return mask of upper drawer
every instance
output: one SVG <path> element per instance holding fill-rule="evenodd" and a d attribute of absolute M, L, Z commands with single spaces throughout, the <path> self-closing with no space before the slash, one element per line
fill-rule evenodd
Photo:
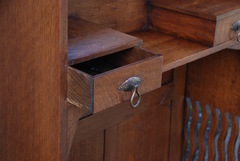
<path fill-rule="evenodd" d="M 131 77 L 137 77 L 141 78 L 141 82 L 138 88 L 140 95 L 158 88 L 161 86 L 162 72 L 162 56 L 151 53 L 141 49 L 137 47 L 126 50 L 102 57 L 78 64 L 72 66 L 68 68 L 68 101 L 75 105 L 79 107 L 85 106 L 94 113 L 96 113 L 120 103 L 130 99 L 132 95 L 132 91 L 128 92 L 120 91 L 119 88 L 122 83 Z"/>
<path fill-rule="evenodd" d="M 236 38 L 238 33 L 231 30 L 232 25 L 238 20 L 240 19 L 240 4 L 238 1 L 220 0 L 212 1 L 214 0 L 201 0 L 203 1 L 195 0 L 187 1 L 171 0 L 167 1 L 159 0 L 150 0 L 151 7 L 150 8 L 150 25 L 164 32 L 174 34 L 182 38 L 188 39 L 205 44 L 209 46 L 216 46 L 223 43 L 233 39 L 237 40 Z"/>

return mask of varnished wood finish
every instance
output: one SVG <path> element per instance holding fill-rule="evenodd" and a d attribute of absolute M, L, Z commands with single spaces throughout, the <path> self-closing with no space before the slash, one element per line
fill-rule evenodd
<path fill-rule="evenodd" d="M 146 0 L 120 0 L 116 1 L 102 0 L 90 0 L 86 1 L 78 0 L 69 0 L 69 16 L 74 17 L 78 17 L 85 20 L 101 25 L 107 28 L 112 28 L 122 32 L 130 32 L 143 29 L 146 29 L 147 25 L 147 15 L 148 13 L 147 8 L 148 8 Z"/>
<path fill-rule="evenodd" d="M 183 141 L 184 121 L 184 110 L 185 112 L 184 105 L 185 101 L 186 77 L 186 65 L 174 69 L 174 89 L 172 106 L 171 111 L 171 123 L 170 140 L 169 157 L 169 161 L 180 161 L 182 157 L 183 147 Z"/>
<path fill-rule="evenodd" d="M 82 139 L 78 141 L 74 141 L 72 147 L 72 149 L 70 153 L 68 161 L 103 161 L 104 155 L 104 131 L 102 130 L 98 130 L 100 131 L 95 131 L 91 133 L 89 133 L 87 137 Z"/>
<path fill-rule="evenodd" d="M 154 109 L 150 109 L 132 118 L 123 121 L 115 126 L 106 129 L 106 144 L 105 155 L 106 153 L 105 161 L 133 161 L 131 160 L 138 161 L 154 161 L 159 160 L 164 161 L 168 161 L 170 128 L 170 108 L 171 104 L 169 99 L 165 106 L 160 106 L 156 104 L 152 105 L 156 107 L 158 106 L 160 107 Z"/>
<path fill-rule="evenodd" d="M 142 39 L 143 39 L 144 42 L 142 46 L 143 48 L 155 53 L 164 55 L 163 56 L 163 72 L 168 71 L 175 68 L 207 56 L 219 51 L 220 51 L 233 45 L 239 43 L 235 40 L 227 42 L 212 48 L 201 44 L 181 39 L 175 37 L 167 34 L 162 33 L 157 31 L 150 30 L 148 31 L 136 32 L 131 35 L 133 35 Z"/>
<path fill-rule="evenodd" d="M 163 32 L 168 33 L 176 37 L 180 37 L 184 39 L 189 39 L 189 40 L 208 45 L 209 46 L 213 46 L 214 40 L 215 30 L 216 26 L 216 22 L 215 22 L 205 19 L 188 15 L 174 11 L 172 11 L 152 6 L 150 10 L 150 17 L 149 15 L 150 22 L 150 26 L 159 30 Z"/>
<path fill-rule="evenodd" d="M 93 78 L 91 76 L 84 73 L 71 67 L 68 67 L 68 83 L 67 98 L 68 102 L 81 109 L 83 109 L 89 111 L 91 114 L 93 111 L 92 102 L 93 100 L 94 82 Z"/>
<path fill-rule="evenodd" d="M 237 37 L 238 35 L 236 31 L 231 31 L 230 29 L 235 22 L 239 20 L 240 20 L 240 11 L 238 12 L 237 12 L 233 15 L 225 17 L 218 21 L 217 24 L 215 36 L 214 46 L 215 44 L 215 46 L 222 43 L 232 39 L 235 40 L 233 39 L 237 40 Z"/>
<path fill-rule="evenodd" d="M 125 102 L 108 109 L 106 111 L 95 114 L 88 117 L 79 121 L 76 131 L 74 139 L 74 143 L 75 141 L 77 142 L 84 138 L 88 137 L 89 135 L 95 131 L 108 128 L 113 126 L 125 120 L 126 119 L 139 114 L 149 109 L 153 109 L 161 107 L 165 105 L 166 105 L 166 101 L 172 98 L 173 86 L 172 82 L 171 83 L 167 85 L 143 95 L 141 103 L 138 108 L 131 108 L 129 102 Z"/>
<path fill-rule="evenodd" d="M 90 110 L 93 108 L 93 113 L 96 113 L 111 107 L 115 105 L 131 99 L 132 92 L 124 92 L 119 90 L 120 85 L 126 80 L 131 77 L 136 76 L 140 77 L 142 81 L 139 87 L 139 92 L 143 94 L 158 88 L 161 86 L 162 70 L 162 57 L 148 52 L 143 50 L 139 48 L 135 48 L 110 55 L 106 57 L 100 58 L 105 64 L 109 63 L 119 67 L 93 76 L 84 72 L 80 71 L 82 69 L 76 66 L 76 69 L 69 67 L 69 72 L 68 81 L 69 85 L 68 92 L 68 100 L 73 104 L 81 108 L 86 108 Z"/>
<path fill-rule="evenodd" d="M 66 94 L 67 76 L 66 72 L 67 34 L 67 1 L 63 0 L 55 1 L 50 1 L 46 0 L 40 1 L 27 0 L 15 1 L 0 1 L 0 33 L 1 37 L 0 46 L 0 66 L 1 70 L 0 75 L 0 161 L 66 161 L 67 120 L 66 109 Z"/>
<path fill-rule="evenodd" d="M 80 120 L 77 128 L 75 137 L 73 143 L 75 144 L 72 148 L 69 161 L 77 160 L 82 161 L 103 155 L 100 152 L 96 153 L 97 149 L 105 148 L 104 155 L 102 159 L 106 160 L 112 160 L 117 153 L 125 154 L 129 152 L 124 150 L 120 151 L 117 150 L 118 146 L 113 146 L 118 142 L 122 140 L 124 144 L 129 140 L 135 144 L 134 146 L 139 148 L 131 149 L 131 153 L 136 155 L 134 156 L 141 155 L 144 159 L 151 158 L 159 158 L 164 157 L 165 161 L 168 157 L 168 152 L 169 140 L 165 137 L 169 137 L 170 111 L 170 101 L 172 97 L 173 88 L 173 84 L 168 84 L 168 85 L 143 95 L 142 97 L 142 101 L 139 107 L 134 109 L 130 107 L 129 102 L 126 102 L 108 109 L 106 111 L 95 114 L 84 119 Z M 142 145 L 137 144 L 136 140 L 133 135 L 130 134 L 133 129 L 136 135 L 144 137 Z M 119 128 L 118 131 L 110 130 L 114 127 L 116 127 L 120 124 L 122 128 Z M 160 147 L 155 148 L 150 144 L 155 144 L 156 141 Z M 154 125 L 154 129 L 158 129 L 157 131 L 153 130 L 151 125 Z M 124 134 L 128 135 L 128 138 L 122 137 Z M 116 132 L 123 134 L 123 135 L 116 135 L 115 136 Z M 152 151 L 152 153 L 140 153 L 145 151 L 149 152 Z M 131 158 L 131 156 L 124 155 L 121 157 L 127 157 Z M 141 129 L 147 132 L 142 133 Z M 91 152 L 91 156 L 87 155 Z M 103 145 L 102 142 L 103 140 L 105 140 Z M 156 116 L 153 119 L 152 116 Z M 102 136 L 104 133 L 104 139 Z M 75 155 L 74 153 L 80 153 Z M 121 160 L 122 158 L 118 158 Z"/>
<path fill-rule="evenodd" d="M 200 0 L 202 1 L 196 0 L 185 0 L 181 1 L 177 0 L 170 0 L 166 1 L 160 0 L 150 0 L 150 4 L 156 6 L 168 9 L 173 10 L 190 15 L 207 19 L 216 21 L 215 20 L 227 17 L 227 16 L 231 16 L 235 14 L 240 11 L 240 5 L 238 0 L 233 0 L 229 1 L 225 0 Z"/>
<path fill-rule="evenodd" d="M 68 122 L 67 128 L 68 126 L 67 133 L 67 153 L 68 155 L 71 149 L 72 144 L 74 136 L 75 136 L 75 133 L 79 120 L 92 114 L 90 111 L 84 108 L 79 108 L 75 106 L 70 103 L 68 103 L 68 110 L 67 108 L 68 116 L 68 120 L 67 124 Z"/>
<path fill-rule="evenodd" d="M 140 85 L 139 86 L 139 90 L 140 94 L 143 94 L 151 91 L 160 87 L 161 87 L 162 71 L 162 58 L 160 57 L 153 57 L 148 59 L 141 61 L 141 63 L 136 63 L 130 66 L 128 66 L 117 71 L 111 72 L 97 76 L 96 77 L 94 83 L 94 103 L 95 101 L 94 109 L 94 113 L 101 111 L 105 109 L 111 105 L 114 105 L 123 102 L 127 100 L 130 100 L 132 93 L 133 92 L 124 92 L 119 90 L 120 85 L 125 81 L 131 77 L 134 76 L 140 77 L 142 81 Z M 135 54 L 134 51 L 133 54 Z"/>
<path fill-rule="evenodd" d="M 176 34 L 184 38 L 187 38 L 195 41 L 197 40 L 202 43 L 212 46 L 216 46 L 223 43 L 236 38 L 237 36 L 237 32 L 232 32 L 230 29 L 234 22 L 240 19 L 240 5 L 238 1 L 214 0 L 208 0 L 196 1 L 198 0 L 191 1 L 187 0 L 183 1 L 171 0 L 166 2 L 159 0 L 153 0 L 149 3 L 154 6 L 151 10 L 150 19 L 154 27 L 158 28 L 158 29 Z"/>
<path fill-rule="evenodd" d="M 68 50 L 68 64 L 71 65 L 86 61 L 92 59 L 120 51 L 133 47 L 141 45 L 142 41 L 138 38 L 110 29 L 98 28 L 96 27 L 99 27 L 94 24 L 84 21 L 80 19 L 70 19 L 69 24 L 69 30 L 68 28 L 69 33 Z"/>
<path fill-rule="evenodd" d="M 72 18 L 68 18 L 68 37 L 69 39 L 80 36 L 82 37 L 86 37 L 88 34 L 104 29 L 104 27 L 100 25 L 94 24 L 96 23 L 89 22 L 89 21 L 78 18 L 74 18 L 74 17 Z"/>
<path fill-rule="evenodd" d="M 240 58 L 239 51 L 229 50 L 225 50 L 198 61 L 189 64 L 188 73 L 187 96 L 193 100 L 197 100 L 201 102 L 202 106 L 206 104 L 210 105 L 212 113 L 214 113 L 214 108 L 220 108 L 223 126 L 220 133 L 219 140 L 218 149 L 221 151 L 223 147 L 223 140 L 226 128 L 224 113 L 229 112 L 231 116 L 232 124 L 232 135 L 228 144 L 228 152 L 229 156 L 228 160 L 232 160 L 232 154 L 235 136 L 236 136 L 236 129 L 235 120 L 234 116 L 240 116 L 240 112 L 239 109 L 240 105 L 239 100 L 239 93 L 240 87 L 239 83 L 240 77 L 237 71 L 240 71 L 239 66 Z M 209 144 L 212 145 L 213 141 L 214 129 L 211 129 L 209 136 Z M 210 145 L 209 157 L 209 161 L 213 159 L 213 150 Z M 216 127 L 215 121 L 216 117 L 212 117 L 213 122 L 211 126 Z M 222 160 L 224 154 L 220 153 L 219 159 Z"/>

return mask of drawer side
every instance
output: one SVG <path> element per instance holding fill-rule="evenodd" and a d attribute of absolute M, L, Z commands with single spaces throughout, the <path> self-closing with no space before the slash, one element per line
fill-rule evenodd
<path fill-rule="evenodd" d="M 89 75 L 86 74 L 71 67 L 68 67 L 68 83 L 67 100 L 72 104 L 80 108 L 85 108 L 88 110 L 92 113 L 93 101 L 93 78 Z"/>

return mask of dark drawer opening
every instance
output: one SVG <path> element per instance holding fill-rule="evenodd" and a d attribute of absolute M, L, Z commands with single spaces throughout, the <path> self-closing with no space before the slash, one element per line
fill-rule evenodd
<path fill-rule="evenodd" d="M 130 64 L 137 62 L 153 57 L 155 54 L 150 53 L 143 50 L 139 48 L 133 48 L 112 54 L 94 59 L 81 63 L 71 66 L 90 75 L 94 76 L 111 70 Z"/>

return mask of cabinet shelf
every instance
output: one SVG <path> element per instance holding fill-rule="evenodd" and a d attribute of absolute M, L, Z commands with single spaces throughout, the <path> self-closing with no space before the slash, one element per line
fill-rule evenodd
<path fill-rule="evenodd" d="M 163 56 L 163 72 L 168 71 L 177 67 L 188 63 L 206 56 L 215 53 L 228 47 L 237 44 L 237 41 L 232 40 L 221 44 L 216 47 L 211 47 L 197 43 L 192 41 L 186 40 L 172 36 L 167 34 L 152 30 L 147 30 L 149 31 L 144 31 L 132 33 L 132 35 L 140 38 L 143 39 L 143 43 L 142 47 L 147 50 L 148 50 L 157 54 L 162 54 Z"/>
<path fill-rule="evenodd" d="M 142 44 L 142 40 L 140 39 L 112 29 L 106 29 L 99 26 L 83 20 L 79 19 L 69 19 L 69 26 L 68 37 L 69 37 L 68 44 L 68 63 L 69 65 L 73 65 L 79 63 L 110 54 L 130 48 L 137 46 L 139 46 Z"/>

